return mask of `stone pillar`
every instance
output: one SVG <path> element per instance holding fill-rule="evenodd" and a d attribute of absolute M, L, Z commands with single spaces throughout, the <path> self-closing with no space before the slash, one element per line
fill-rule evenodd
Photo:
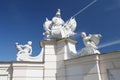
<path fill-rule="evenodd" d="M 41 41 L 41 45 L 44 49 L 44 79 L 42 80 L 56 80 L 56 67 L 57 69 L 56 64 L 57 59 L 56 61 L 56 55 L 55 51 L 56 41 L 47 41 L 43 40 L 45 41 Z"/>
<path fill-rule="evenodd" d="M 57 59 L 57 80 L 66 80 L 66 76 L 65 78 L 66 74 L 65 70 L 66 71 L 65 63 L 64 60 L 70 59 L 74 56 L 73 55 L 77 53 L 76 50 L 75 45 L 76 43 L 77 42 L 70 39 L 64 39 L 59 41 L 58 41 L 56 45 L 56 49 Z"/>
<path fill-rule="evenodd" d="M 65 69 L 64 60 L 70 59 L 72 56 L 73 55 L 76 53 L 75 47 L 76 41 L 74 41 L 70 39 L 61 39 L 63 40 L 55 41 L 43 41 L 42 40 L 41 45 L 44 49 L 44 59 L 45 63 L 44 74 L 44 80 L 65 80 Z"/>

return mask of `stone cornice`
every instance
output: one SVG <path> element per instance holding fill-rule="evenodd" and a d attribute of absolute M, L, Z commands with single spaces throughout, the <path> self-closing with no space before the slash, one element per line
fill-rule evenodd
<path fill-rule="evenodd" d="M 44 40 L 40 42 L 40 46 L 43 47 L 44 44 L 50 44 L 54 45 L 59 44 L 63 42 L 69 42 L 73 44 L 76 44 L 78 42 L 76 41 L 75 41 L 69 38 L 65 38 L 60 40 L 54 41 L 55 40 L 52 41 Z"/>

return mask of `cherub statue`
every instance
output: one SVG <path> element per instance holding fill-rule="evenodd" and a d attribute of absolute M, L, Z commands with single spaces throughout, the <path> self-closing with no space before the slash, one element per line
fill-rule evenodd
<path fill-rule="evenodd" d="M 74 35 L 74 31 L 76 27 L 76 22 L 74 18 L 72 18 L 66 22 L 65 23 L 61 17 L 60 9 L 59 8 L 55 16 L 55 17 L 52 18 L 52 20 L 48 20 L 47 17 L 45 23 L 43 25 L 45 32 L 42 34 L 46 36 L 47 40 L 56 39 L 68 38 L 69 37 L 73 35 Z"/>
<path fill-rule="evenodd" d="M 92 54 L 99 53 L 97 54 L 101 53 L 97 50 L 97 44 L 98 46 L 101 36 L 102 38 L 101 34 L 90 34 L 87 36 L 85 32 L 82 32 L 81 35 L 83 38 L 84 45 L 87 46 L 81 50 L 81 54 L 84 54 L 82 55 L 87 54 Z"/>
<path fill-rule="evenodd" d="M 19 45 L 17 41 L 15 44 L 18 51 L 17 56 L 17 61 L 23 60 L 22 59 L 23 57 L 26 58 L 24 57 L 28 56 L 32 54 L 32 46 L 31 48 L 32 42 L 30 41 L 28 41 L 28 43 L 24 45 Z"/>

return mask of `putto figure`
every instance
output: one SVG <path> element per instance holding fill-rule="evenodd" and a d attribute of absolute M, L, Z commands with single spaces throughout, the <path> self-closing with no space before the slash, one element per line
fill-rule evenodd
<path fill-rule="evenodd" d="M 32 46 L 31 48 L 32 42 L 30 41 L 28 41 L 28 43 L 24 45 L 19 45 L 17 41 L 15 44 L 18 51 L 17 56 L 17 61 L 21 61 L 25 59 L 24 58 L 32 54 Z"/>
<path fill-rule="evenodd" d="M 81 35 L 83 37 L 83 41 L 85 46 L 86 47 L 82 49 L 80 53 L 82 54 L 80 55 L 85 55 L 94 54 L 98 53 L 99 54 L 101 53 L 96 49 L 98 49 L 97 44 L 98 46 L 101 36 L 102 38 L 101 34 L 90 34 L 87 36 L 85 32 L 82 32 Z"/>
<path fill-rule="evenodd" d="M 43 25 L 45 32 L 42 34 L 45 35 L 47 40 L 56 40 L 60 39 L 67 38 L 74 35 L 75 33 L 74 32 L 76 28 L 77 22 L 76 24 L 75 18 L 72 18 L 66 22 L 65 23 L 61 17 L 60 9 L 59 8 L 55 16 L 55 17 L 52 18 L 52 20 L 48 20 L 47 17 L 45 23 Z"/>

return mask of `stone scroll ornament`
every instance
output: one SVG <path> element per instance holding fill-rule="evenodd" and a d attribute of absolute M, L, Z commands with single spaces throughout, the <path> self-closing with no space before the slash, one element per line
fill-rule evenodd
<path fill-rule="evenodd" d="M 101 34 L 90 34 L 87 36 L 85 32 L 82 32 L 81 35 L 82 36 L 85 47 L 86 48 L 82 48 L 82 50 L 80 52 L 81 56 L 93 54 L 100 54 L 100 52 L 96 49 L 98 49 L 97 45 L 99 44 L 100 40 L 101 36 L 102 38 Z"/>
<path fill-rule="evenodd" d="M 61 17 L 60 9 L 59 8 L 55 16 L 55 17 L 52 18 L 52 20 L 48 20 L 46 17 L 46 20 L 43 25 L 43 27 L 45 31 L 45 32 L 42 34 L 46 36 L 46 40 L 57 40 L 65 38 L 67 38 L 74 35 L 75 33 L 74 32 L 76 28 L 77 24 L 75 18 L 71 18 L 67 21 L 65 23 Z"/>

